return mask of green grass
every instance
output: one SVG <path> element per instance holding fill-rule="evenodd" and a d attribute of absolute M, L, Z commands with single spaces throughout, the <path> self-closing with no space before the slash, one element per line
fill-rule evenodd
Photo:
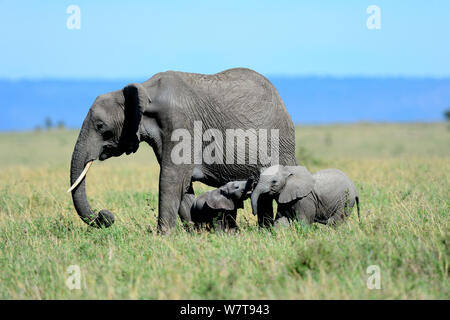
<path fill-rule="evenodd" d="M 320 225 L 304 226 L 299 224 L 278 231 L 258 230 L 248 202 L 238 216 L 241 232 L 236 235 L 206 233 L 190 234 L 179 228 L 171 236 L 156 235 L 158 169 L 153 153 L 144 143 L 137 154 L 95 163 L 88 176 L 88 198 L 96 210 L 107 208 L 116 214 L 116 223 L 110 228 L 101 230 L 89 228 L 80 221 L 73 208 L 70 195 L 65 192 L 69 186 L 69 171 L 70 159 L 77 133 L 68 131 L 13 133 L 0 134 L 0 299 L 326 299 L 450 299 L 450 292 L 448 263 L 450 239 L 450 193 L 450 131 L 445 123 L 437 124 L 364 124 L 297 127 L 298 158 L 313 171 L 328 167 L 339 167 L 352 178 L 360 192 L 362 208 L 362 225 L 358 224 L 355 211 L 346 224 L 335 229 Z M 82 273 L 82 290 L 69 290 L 65 285 L 69 265 L 79 265 Z M 368 290 L 366 268 L 371 265 L 379 265 L 381 272 L 381 290 Z M 204 191 L 206 187 L 196 183 L 196 191 Z"/>

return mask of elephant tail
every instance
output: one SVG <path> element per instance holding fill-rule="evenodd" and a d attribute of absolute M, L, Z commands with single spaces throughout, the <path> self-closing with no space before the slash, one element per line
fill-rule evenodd
<path fill-rule="evenodd" d="M 357 208 L 357 212 L 359 223 L 361 223 L 360 215 L 360 211 L 359 198 L 357 195 L 355 198 Z"/>

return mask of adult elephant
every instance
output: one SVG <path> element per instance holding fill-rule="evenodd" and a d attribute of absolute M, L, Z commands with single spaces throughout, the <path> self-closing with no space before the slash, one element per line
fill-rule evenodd
<path fill-rule="evenodd" d="M 260 167 L 279 163 L 285 165 L 296 165 L 294 126 L 277 91 L 265 77 L 249 69 L 237 68 L 210 75 L 169 71 L 157 74 L 145 82 L 130 84 L 123 89 L 98 96 L 89 111 L 84 121 L 72 155 L 70 177 L 72 197 L 75 208 L 82 220 L 92 226 L 109 227 L 114 221 L 113 213 L 103 209 L 97 214 L 92 211 L 86 197 L 85 176 L 93 161 L 136 152 L 140 142 L 145 141 L 153 148 L 160 167 L 159 186 L 159 203 L 158 230 L 164 234 L 176 225 L 177 212 L 183 221 L 190 221 L 190 208 L 194 198 L 192 181 L 199 181 L 211 186 L 218 187 L 232 180 L 244 180 L 251 176 L 258 177 Z M 260 225 L 270 224 L 272 216 L 272 201 L 262 198 L 260 208 L 264 208 L 259 221 Z M 271 151 L 270 164 L 264 163 L 262 153 L 266 148 Z M 208 159 L 202 156 L 202 150 L 214 150 Z M 236 136 L 221 143 L 219 135 L 227 138 L 230 132 Z M 230 156 L 221 163 L 217 156 L 225 153 Z M 244 141 L 245 154 L 243 159 L 239 152 L 243 148 L 239 141 Z M 251 155 L 257 152 L 257 162 Z M 180 151 L 182 141 L 186 147 Z M 279 157 L 273 156 L 274 151 Z M 199 125 L 202 131 L 198 132 Z"/>

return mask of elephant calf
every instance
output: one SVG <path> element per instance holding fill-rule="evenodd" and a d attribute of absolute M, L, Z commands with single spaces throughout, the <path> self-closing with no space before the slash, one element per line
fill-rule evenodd
<path fill-rule="evenodd" d="M 315 222 L 331 225 L 334 225 L 344 220 L 350 213 L 355 203 L 357 204 L 358 217 L 359 219 L 359 197 L 353 182 L 342 171 L 335 169 L 325 169 L 312 174 L 304 166 L 285 166 L 277 165 L 268 168 L 262 171 L 258 182 L 252 194 L 252 207 L 254 215 L 258 213 L 258 198 L 263 195 L 269 196 L 276 200 L 278 204 L 278 210 L 276 220 L 280 223 L 295 219 L 301 220 L 308 224 Z"/>
<path fill-rule="evenodd" d="M 222 231 L 237 229 L 236 218 L 238 208 L 243 208 L 243 202 L 250 196 L 253 186 L 253 179 L 249 179 L 246 181 L 232 181 L 217 189 L 203 193 L 195 199 L 191 208 L 191 218 L 196 228 L 203 226 L 208 229 L 212 229 L 216 228 Z"/>

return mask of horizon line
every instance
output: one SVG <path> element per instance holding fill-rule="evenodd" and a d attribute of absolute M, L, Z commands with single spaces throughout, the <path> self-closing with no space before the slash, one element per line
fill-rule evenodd
<path fill-rule="evenodd" d="M 294 122 L 294 127 L 322 126 L 349 125 L 349 126 L 354 125 L 423 125 L 444 124 L 448 122 L 444 119 L 440 120 L 414 120 L 410 121 L 406 120 L 405 121 L 401 120 L 389 121 L 391 120 L 365 120 L 343 121 L 335 121 L 313 122 Z M 5 130 L 0 127 L 0 134 L 11 133 L 34 132 L 46 132 L 69 131 L 76 131 L 81 129 L 81 127 L 77 127 L 65 126 L 62 128 L 53 127 L 49 129 L 37 125 L 37 126 L 33 128 L 15 129 L 9 129 Z"/>

